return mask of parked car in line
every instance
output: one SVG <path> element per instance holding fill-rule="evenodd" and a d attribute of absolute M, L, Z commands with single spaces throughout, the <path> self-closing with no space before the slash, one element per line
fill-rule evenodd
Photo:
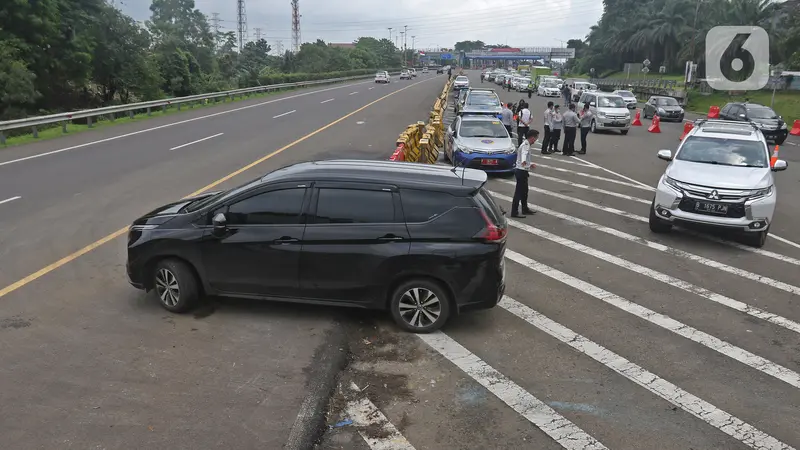
<path fill-rule="evenodd" d="M 458 75 L 455 79 L 453 83 L 453 89 L 457 91 L 458 90 L 465 89 L 469 88 L 469 81 L 468 77 L 463 75 Z"/>
<path fill-rule="evenodd" d="M 482 171 L 433 165 L 379 161 L 338 160 L 300 163 L 277 170 L 234 189 L 178 200 L 159 208 L 134 221 L 128 234 L 127 273 L 132 286 L 154 292 L 164 309 L 177 313 L 189 311 L 203 295 L 209 295 L 388 310 L 399 327 L 412 332 L 429 332 L 440 328 L 449 318 L 465 310 L 495 307 L 504 292 L 507 223 L 503 212 L 483 188 L 488 176 Z"/>
<path fill-rule="evenodd" d="M 655 196 L 650 209 L 649 224 L 651 231 L 658 233 L 668 232 L 675 223 L 691 223 L 743 232 L 749 244 L 756 247 L 762 247 L 767 239 L 777 202 L 777 191 L 772 172 L 784 171 L 788 166 L 785 160 L 778 160 L 771 167 L 769 149 L 765 138 L 758 124 L 748 122 L 701 119 L 682 141 L 674 155 L 667 149 L 658 151 L 659 158 L 670 162 L 657 186 Z"/>
<path fill-rule="evenodd" d="M 616 90 L 612 92 L 612 93 L 621 97 L 626 104 L 629 109 L 637 109 L 638 101 L 634 93 L 628 90 Z"/>
<path fill-rule="evenodd" d="M 555 82 L 550 80 L 548 80 L 543 82 L 538 86 L 537 91 L 537 96 L 552 97 L 558 97 L 562 94 L 560 90 Z"/>
<path fill-rule="evenodd" d="M 390 78 L 387 71 L 381 71 L 376 73 L 375 78 L 375 83 L 390 83 Z"/>
<path fill-rule="evenodd" d="M 502 110 L 502 105 L 498 95 L 493 89 L 485 89 L 478 88 L 474 89 L 469 89 L 465 98 L 463 107 L 459 110 L 458 114 L 463 115 L 479 115 L 488 116 L 496 118 L 500 117 Z"/>
<path fill-rule="evenodd" d="M 623 135 L 627 135 L 631 126 L 631 113 L 621 96 L 609 93 L 595 92 L 584 92 L 577 104 L 577 109 L 582 110 L 585 104 L 589 104 L 590 109 L 594 114 L 591 124 L 591 132 L 595 133 L 601 130 L 617 130 Z"/>
<path fill-rule="evenodd" d="M 463 89 L 459 91 L 458 90 L 458 94 L 454 100 L 454 111 L 456 115 L 460 114 L 460 113 L 463 108 L 467 95 L 469 91 L 468 89 Z"/>
<path fill-rule="evenodd" d="M 422 72 L 423 74 L 427 74 L 429 71 L 428 67 L 426 65 L 424 68 L 423 66 Z"/>
<path fill-rule="evenodd" d="M 527 92 L 528 90 L 531 79 L 528 77 L 519 77 L 514 87 L 518 92 Z"/>
<path fill-rule="evenodd" d="M 401 80 L 405 79 L 409 80 L 412 78 L 411 73 L 407 70 L 402 70 L 399 77 Z"/>
<path fill-rule="evenodd" d="M 513 173 L 516 161 L 516 147 L 514 141 L 500 121 L 495 117 L 483 115 L 466 115 L 457 117 L 448 129 L 444 149 L 444 156 L 446 160 L 450 161 L 457 167 L 465 167 L 483 170 L 492 173 Z"/>
<path fill-rule="evenodd" d="M 740 121 L 748 121 L 757 124 L 767 141 L 780 145 L 784 143 L 788 136 L 789 131 L 786 122 L 773 109 L 760 104 L 735 102 L 726 104 L 720 111 L 720 119 Z"/>
<path fill-rule="evenodd" d="M 685 112 L 676 99 L 672 97 L 662 96 L 651 96 L 643 106 L 642 111 L 643 118 L 652 118 L 657 116 L 664 121 L 669 121 L 671 120 L 681 122 L 684 120 Z"/>
<path fill-rule="evenodd" d="M 436 70 L 436 74 L 443 74 L 444 72 L 444 68 L 441 66 L 437 66 Z"/>
<path fill-rule="evenodd" d="M 412 77 L 417 77 L 417 73 L 415 68 L 410 68 L 408 69 L 411 74 Z"/>

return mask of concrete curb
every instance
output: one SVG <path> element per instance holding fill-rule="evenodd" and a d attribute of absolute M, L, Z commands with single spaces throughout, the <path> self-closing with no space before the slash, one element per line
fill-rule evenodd
<path fill-rule="evenodd" d="M 311 450 L 324 431 L 325 427 L 326 414 L 330 398 L 336 386 L 338 375 L 346 366 L 349 352 L 345 327 L 337 321 L 324 339 L 324 343 L 317 348 L 309 368 L 310 373 L 307 384 L 307 394 L 301 405 L 297 416 L 284 446 L 284 450 Z"/>

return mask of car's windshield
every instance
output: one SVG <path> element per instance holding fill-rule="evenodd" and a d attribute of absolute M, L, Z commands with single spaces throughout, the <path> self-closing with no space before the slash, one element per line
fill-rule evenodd
<path fill-rule="evenodd" d="M 733 139 L 722 139 L 698 136 L 689 136 L 676 156 L 676 160 L 717 165 L 768 168 L 767 153 L 763 143 L 756 141 L 749 141 Z"/>
<path fill-rule="evenodd" d="M 626 97 L 628 98 L 635 97 L 633 93 L 629 91 L 617 91 L 617 94 L 621 96 L 622 97 Z"/>
<path fill-rule="evenodd" d="M 755 119 L 774 119 L 778 118 L 777 114 L 771 109 L 766 107 L 760 107 L 762 106 L 755 107 L 747 106 L 747 114 L 748 118 Z"/>
<path fill-rule="evenodd" d="M 676 99 L 672 98 L 658 98 L 656 101 L 657 105 L 662 106 L 677 106 L 679 105 Z"/>
<path fill-rule="evenodd" d="M 483 105 L 496 106 L 500 104 L 500 103 L 497 97 L 492 95 L 479 95 L 473 94 L 468 97 L 467 104 L 472 105 Z"/>
<path fill-rule="evenodd" d="M 549 82 L 544 82 L 543 85 L 544 88 L 555 88 L 558 86 L 553 82 L 547 81 Z"/>
<path fill-rule="evenodd" d="M 458 136 L 466 138 L 508 138 L 509 136 L 507 131 L 500 121 L 489 121 L 487 120 L 475 121 L 466 120 L 461 123 Z"/>
<path fill-rule="evenodd" d="M 468 81 L 468 78 L 464 76 L 458 76 L 455 81 L 460 82 L 464 82 Z"/>
<path fill-rule="evenodd" d="M 598 98 L 598 107 L 625 107 L 625 103 L 621 97 L 617 96 L 602 96 Z"/>
<path fill-rule="evenodd" d="M 244 184 L 226 191 L 221 191 L 209 197 L 192 202 L 182 209 L 184 212 L 191 213 L 202 209 L 211 204 L 212 204 L 225 197 L 229 198 L 247 190 L 261 183 L 262 178 L 260 177 Z"/>

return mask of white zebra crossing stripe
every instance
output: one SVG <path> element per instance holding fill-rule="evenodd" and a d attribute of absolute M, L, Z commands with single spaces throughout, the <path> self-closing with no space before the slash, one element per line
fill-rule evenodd
<path fill-rule="evenodd" d="M 794 450 L 792 447 L 765 433 L 736 417 L 646 370 L 623 357 L 575 332 L 509 297 L 504 296 L 499 306 L 544 332 L 604 365 L 656 395 L 729 435 L 755 450 Z"/>
<path fill-rule="evenodd" d="M 537 179 L 541 179 L 568 185 L 574 187 L 588 190 L 603 194 L 641 203 L 649 205 L 651 202 L 648 200 L 630 196 L 623 194 L 598 188 L 553 177 L 546 176 L 539 174 L 534 175 Z"/>
<path fill-rule="evenodd" d="M 689 291 L 732 309 L 736 310 L 785 328 L 800 333 L 800 323 L 794 321 L 776 314 L 765 311 L 737 300 L 720 295 L 696 286 L 686 286 Z M 696 258 L 701 259 L 705 258 L 684 251 L 651 241 L 608 227 L 561 213 L 539 206 L 537 212 L 549 215 L 597 230 L 629 241 L 638 243 L 662 252 L 691 259 Z M 501 194 L 489 191 L 494 197 L 510 202 L 511 198 Z"/>
<path fill-rule="evenodd" d="M 457 342 L 445 334 L 439 331 L 429 334 L 418 334 L 419 338 L 466 373 L 476 381 L 566 449 L 575 450 L 599 450 L 608 448 L 547 405 L 482 360 Z"/>
<path fill-rule="evenodd" d="M 613 179 L 571 170 L 547 165 L 541 164 L 537 164 L 537 168 L 538 167 L 544 168 L 561 172 L 574 174 L 577 175 L 602 181 L 616 184 L 649 191 L 655 191 L 655 189 L 651 187 L 648 187 L 637 184 L 621 181 Z"/>
<path fill-rule="evenodd" d="M 505 254 L 506 258 L 548 277 L 565 284 L 586 294 L 640 318 L 742 363 L 754 369 L 774 377 L 796 388 L 800 388 L 800 374 L 770 361 L 676 320 L 670 317 L 623 298 L 617 295 L 534 260 L 512 250 L 507 249 Z"/>
<path fill-rule="evenodd" d="M 353 425 L 360 428 L 358 431 L 360 435 L 372 450 L 416 450 L 398 430 L 372 402 L 365 396 L 360 395 L 361 389 L 352 382 L 349 387 L 354 392 L 359 394 L 359 398 L 352 401 L 348 402 L 346 409 L 347 416 L 353 421 Z M 381 437 L 374 437 L 364 431 L 369 427 L 376 427 L 382 430 Z"/>

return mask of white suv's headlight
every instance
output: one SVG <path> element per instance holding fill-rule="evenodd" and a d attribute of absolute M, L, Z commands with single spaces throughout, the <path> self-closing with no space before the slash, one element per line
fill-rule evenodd
<path fill-rule="evenodd" d="M 664 183 L 671 187 L 677 191 L 682 193 L 683 192 L 681 187 L 677 184 L 677 181 L 673 179 L 668 176 L 664 175 L 663 179 Z"/>
<path fill-rule="evenodd" d="M 757 190 L 752 191 L 751 196 L 750 194 L 749 200 L 754 200 L 771 196 L 774 191 L 773 186 L 769 186 L 769 187 Z"/>
<path fill-rule="evenodd" d="M 597 113 L 598 117 L 601 117 L 602 118 L 606 116 L 605 112 L 599 111 Z"/>

